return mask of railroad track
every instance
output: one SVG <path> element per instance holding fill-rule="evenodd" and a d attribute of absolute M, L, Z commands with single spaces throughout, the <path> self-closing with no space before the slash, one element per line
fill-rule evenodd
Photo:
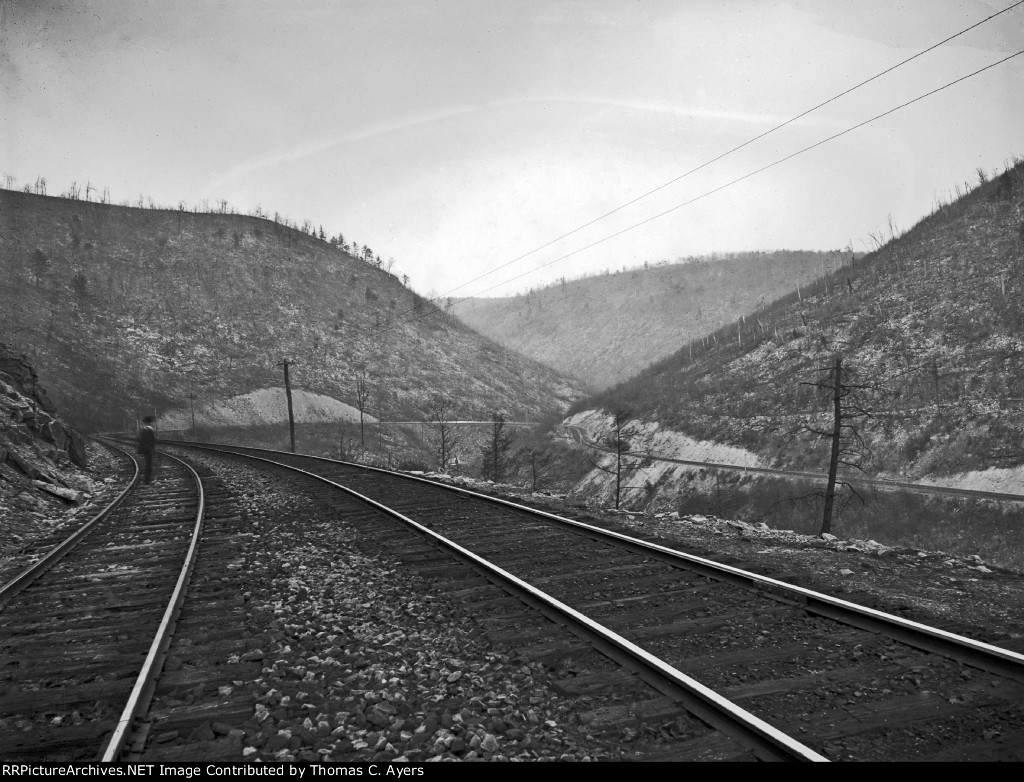
<path fill-rule="evenodd" d="M 159 455 L 157 479 L 148 485 L 138 483 L 138 463 L 130 453 L 114 448 L 135 464 L 135 477 L 121 495 L 68 539 L 54 544 L 40 560 L 0 589 L 0 758 L 21 761 L 82 761 L 132 759 L 145 741 L 145 717 L 157 685 L 198 559 L 200 536 L 207 518 L 210 499 L 215 512 L 213 549 L 217 549 L 216 525 L 234 521 L 230 513 L 217 513 L 218 497 L 209 497 L 198 474 L 181 459 Z M 200 585 L 198 602 L 209 623 L 222 620 Z M 219 599 L 221 613 L 230 612 L 231 600 Z"/>
<path fill-rule="evenodd" d="M 381 539 L 400 541 L 409 532 L 380 522 L 381 512 L 435 538 L 431 543 L 405 543 L 407 558 L 422 572 L 451 573 L 453 554 L 501 585 L 518 599 L 481 597 L 468 587 L 459 594 L 489 628 L 491 639 L 517 647 L 524 658 L 554 664 L 599 650 L 625 667 L 580 677 L 568 688 L 595 700 L 586 718 L 594 725 L 648 721 L 695 713 L 708 727 L 696 731 L 691 724 L 663 759 L 733 758 L 792 759 L 1018 759 L 1024 742 L 1024 655 L 923 625 L 595 527 L 421 479 L 323 459 L 252 449 L 206 446 L 213 450 L 260 459 L 265 467 L 293 467 L 356 492 L 378 512 L 365 514 Z M 602 707 L 600 701 L 637 674 L 664 695 L 639 702 Z M 579 640 L 552 642 L 548 622 L 536 609 L 571 629 Z M 294 477 L 308 489 L 310 476 Z M 325 483 L 319 492 L 338 492 Z"/>

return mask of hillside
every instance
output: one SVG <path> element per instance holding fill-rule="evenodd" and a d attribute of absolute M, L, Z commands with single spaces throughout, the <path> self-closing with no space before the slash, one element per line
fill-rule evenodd
<path fill-rule="evenodd" d="M 830 252 L 782 251 L 729 254 L 723 257 L 700 258 L 569 281 L 515 297 L 466 299 L 455 304 L 452 311 L 470 326 L 498 342 L 568 374 L 578 377 L 597 390 L 634 376 L 655 361 L 672 354 L 689 341 L 698 338 L 849 262 L 849 253 Z"/>
<path fill-rule="evenodd" d="M 74 421 L 87 427 L 123 426 L 132 416 L 153 410 L 188 410 L 192 393 L 197 405 L 207 405 L 258 390 L 282 386 L 281 359 L 289 359 L 292 387 L 357 406 L 356 373 L 366 366 L 370 395 L 366 412 L 387 417 L 418 418 L 435 390 L 450 395 L 470 413 L 501 409 L 522 420 L 561 410 L 581 393 L 577 384 L 535 362 L 509 352 L 431 306 L 392 275 L 305 233 L 257 217 L 130 208 L 0 190 L 0 260 L 4 284 L 0 290 L 0 335 L 20 344 L 47 379 L 55 403 Z"/>
<path fill-rule="evenodd" d="M 828 439 L 806 431 L 809 427 L 830 432 L 832 408 L 830 386 L 836 359 L 842 359 L 842 383 L 849 388 L 842 407 L 851 417 L 858 407 L 870 415 L 847 419 L 864 441 L 857 443 L 852 430 L 844 430 L 851 459 L 873 472 L 887 472 L 919 477 L 1024 465 L 1024 252 L 1024 164 L 1018 164 L 999 177 L 980 184 L 867 256 L 799 293 L 793 293 L 689 346 L 619 386 L 573 407 L 573 412 L 620 406 L 632 410 L 636 417 L 695 437 L 747 448 L 773 464 L 817 468 L 827 463 Z"/>

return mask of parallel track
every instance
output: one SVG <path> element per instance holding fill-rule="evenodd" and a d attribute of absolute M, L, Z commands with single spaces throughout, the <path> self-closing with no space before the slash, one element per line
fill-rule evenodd
<path fill-rule="evenodd" d="M 354 491 L 408 525 L 437 534 L 456 555 L 504 583 L 505 588 L 571 628 L 579 636 L 620 661 L 701 718 L 762 758 L 892 759 L 903 756 L 972 759 L 993 754 L 988 734 L 1024 736 L 1024 656 L 1016 653 L 770 579 L 580 523 L 425 480 L 334 461 L 252 449 L 216 447 L 309 472 Z M 580 648 L 548 648 L 538 627 L 509 629 L 509 624 L 530 623 L 529 612 L 508 612 L 494 619 L 496 633 L 538 659 L 572 655 Z M 700 756 L 723 744 L 719 734 L 710 734 L 677 747 L 679 758 Z M 922 724 L 940 744 L 933 747 L 920 734 Z"/>
<path fill-rule="evenodd" d="M 0 757 L 21 760 L 59 761 L 119 759 L 134 719 L 145 711 L 170 638 L 195 559 L 203 516 L 203 490 L 197 474 L 184 463 L 170 456 L 153 485 L 138 484 L 138 468 L 130 486 L 101 513 L 0 590 L 0 682 L 4 686 L 0 698 Z"/>

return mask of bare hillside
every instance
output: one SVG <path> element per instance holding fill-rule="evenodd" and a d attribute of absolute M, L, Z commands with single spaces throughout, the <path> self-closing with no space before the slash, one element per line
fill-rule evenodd
<path fill-rule="evenodd" d="M 532 361 L 515 355 L 428 304 L 394 276 L 319 239 L 268 220 L 228 214 L 195 214 L 185 211 L 138 209 L 0 190 L 0 259 L 4 283 L 0 291 L 0 334 L 23 347 L 47 379 L 56 402 L 72 419 L 88 426 L 122 426 L 126 414 L 154 409 L 188 408 L 190 394 L 207 403 L 282 384 L 281 360 L 290 360 L 292 386 L 357 405 L 356 374 L 365 365 L 370 388 L 367 412 L 397 417 L 419 417 L 431 392 L 441 391 L 456 399 L 467 412 L 501 409 L 520 419 L 558 411 L 579 395 L 579 385 Z"/>
<path fill-rule="evenodd" d="M 829 439 L 811 430 L 831 432 L 836 361 L 840 361 L 844 416 L 864 441 L 857 442 L 853 429 L 844 429 L 844 445 L 866 469 L 916 476 L 946 474 L 1024 464 L 1024 262 L 1024 164 L 1018 164 L 994 180 L 987 180 L 862 259 L 799 293 L 795 292 L 691 345 L 606 393 L 575 405 L 574 410 L 626 407 L 642 418 L 702 438 L 743 446 L 779 464 L 817 468 L 827 461 Z"/>
<path fill-rule="evenodd" d="M 636 374 L 653 362 L 672 354 L 691 339 L 698 338 L 802 285 L 831 272 L 850 261 L 849 253 L 831 252 L 780 251 L 768 253 L 739 253 L 635 269 L 570 281 L 514 297 L 470 299 L 454 304 L 453 311 L 467 324 L 500 343 L 587 382 L 592 388 L 604 388 Z"/>

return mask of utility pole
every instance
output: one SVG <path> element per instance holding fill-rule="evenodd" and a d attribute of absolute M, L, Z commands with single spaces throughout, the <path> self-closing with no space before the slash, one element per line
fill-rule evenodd
<path fill-rule="evenodd" d="M 295 453 L 295 436 L 294 421 L 292 399 L 289 376 L 289 365 L 294 362 L 284 360 L 277 365 L 283 366 L 285 386 L 287 401 L 289 423 L 290 439 L 290 446 L 291 452 Z"/>
<path fill-rule="evenodd" d="M 835 488 L 839 458 L 843 416 L 842 407 L 842 389 L 841 376 L 842 360 L 840 356 L 835 359 L 833 395 L 834 418 L 828 478 L 821 533 L 830 533 L 835 496 Z"/>
<path fill-rule="evenodd" d="M 193 441 L 196 441 L 196 421 L 195 417 L 194 406 L 195 394 L 190 392 L 189 396 L 190 402 L 191 415 L 192 423 L 192 437 Z"/>

